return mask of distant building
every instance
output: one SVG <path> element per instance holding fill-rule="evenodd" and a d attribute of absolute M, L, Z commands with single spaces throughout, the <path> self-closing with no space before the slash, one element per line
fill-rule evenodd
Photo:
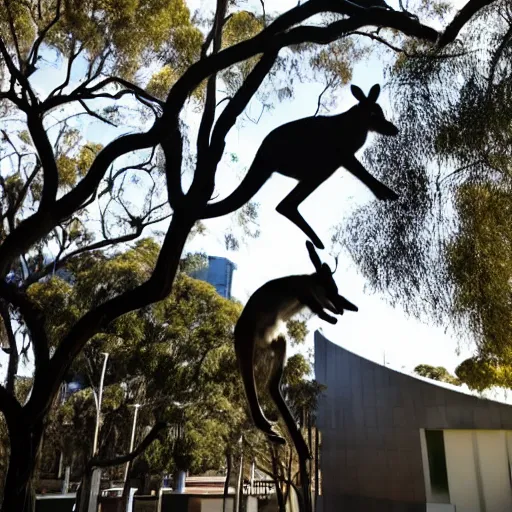
<path fill-rule="evenodd" d="M 235 264 L 226 258 L 213 256 L 208 256 L 208 266 L 204 268 L 191 273 L 192 277 L 209 283 L 214 286 L 219 294 L 227 299 L 231 299 L 231 294 L 233 273 L 236 268 Z"/>

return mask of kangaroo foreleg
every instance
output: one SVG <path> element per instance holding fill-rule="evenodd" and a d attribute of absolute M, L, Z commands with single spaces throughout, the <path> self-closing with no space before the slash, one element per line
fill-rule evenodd
<path fill-rule="evenodd" d="M 321 310 L 315 313 L 319 318 L 333 325 L 337 323 L 338 321 L 336 318 L 326 313 L 325 310 Z"/>
<path fill-rule="evenodd" d="M 317 180 L 306 180 L 300 181 L 297 185 L 279 204 L 276 208 L 278 212 L 287 218 L 306 234 L 318 249 L 324 249 L 324 245 L 314 231 L 298 211 L 298 207 L 324 180 Z"/>
<path fill-rule="evenodd" d="M 315 314 L 321 319 L 331 324 L 336 324 L 338 320 L 334 317 L 330 315 L 326 312 L 322 306 L 318 301 L 311 297 L 301 297 L 301 302 L 311 309 L 311 311 Z"/>
<path fill-rule="evenodd" d="M 272 423 L 266 417 L 261 407 L 258 397 L 256 386 L 254 371 L 254 346 L 248 343 L 241 345 L 235 342 L 235 348 L 237 358 L 248 403 L 251 416 L 256 427 L 264 433 L 274 442 L 285 445 L 286 441 L 274 431 Z"/>
<path fill-rule="evenodd" d="M 304 461 L 311 458 L 308 446 L 304 440 L 293 416 L 281 393 L 281 381 L 283 373 L 286 353 L 286 341 L 284 337 L 280 336 L 272 343 L 271 348 L 274 353 L 274 362 L 272 374 L 269 383 L 269 388 L 270 394 L 282 417 L 285 422 L 287 429 L 292 439 L 300 459 Z"/>
<path fill-rule="evenodd" d="M 346 169 L 368 187 L 377 198 L 381 200 L 395 200 L 399 197 L 396 193 L 370 174 L 358 160 L 355 156 L 352 156 L 344 158 L 343 165 Z"/>

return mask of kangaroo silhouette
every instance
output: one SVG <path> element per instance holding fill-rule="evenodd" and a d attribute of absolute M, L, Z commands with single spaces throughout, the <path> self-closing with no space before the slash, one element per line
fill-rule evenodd
<path fill-rule="evenodd" d="M 281 393 L 280 387 L 286 354 L 286 341 L 282 333 L 287 321 L 302 310 L 308 308 L 322 319 L 332 324 L 337 323 L 337 319 L 327 313 L 324 309 L 341 316 L 345 310 L 358 311 L 357 307 L 338 293 L 338 289 L 329 266 L 321 262 L 311 242 L 307 240 L 306 245 L 316 271 L 312 274 L 287 276 L 267 282 L 250 297 L 239 318 L 234 330 L 235 350 L 252 419 L 255 424 L 273 443 L 284 444 L 285 440 L 274 429 L 272 424 L 266 417 L 260 405 L 255 379 L 254 365 L 256 348 L 264 351 L 269 350 L 273 353 L 272 365 L 268 385 L 270 395 L 284 420 L 301 460 L 305 460 L 310 457 L 309 450 Z"/>
<path fill-rule="evenodd" d="M 385 135 L 394 136 L 398 134 L 398 128 L 385 118 L 382 109 L 376 102 L 380 93 L 380 86 L 376 83 L 371 89 L 367 98 L 359 87 L 351 85 L 351 93 L 360 102 L 347 111 L 333 116 L 312 116 L 287 123 L 270 132 L 263 141 L 245 177 L 237 189 L 228 197 L 216 203 L 207 204 L 201 218 L 206 219 L 225 215 L 243 206 L 258 192 L 274 172 L 296 179 L 299 184 L 277 205 L 276 210 L 287 218 L 306 234 L 318 249 L 324 249 L 323 243 L 298 211 L 298 206 L 340 167 L 344 167 L 367 186 L 379 200 L 396 200 L 398 195 L 370 174 L 354 155 L 364 144 L 370 131 Z"/>

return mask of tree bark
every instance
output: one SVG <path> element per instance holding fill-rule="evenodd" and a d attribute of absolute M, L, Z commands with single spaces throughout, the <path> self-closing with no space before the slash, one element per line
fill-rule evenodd
<path fill-rule="evenodd" d="M 19 355 L 16 343 L 16 339 L 13 331 L 10 314 L 9 313 L 9 308 L 6 302 L 0 299 L 0 315 L 4 324 L 9 345 L 9 360 L 5 386 L 7 392 L 14 394 L 15 386 L 15 379 L 18 371 L 19 359 Z"/>
<path fill-rule="evenodd" d="M 277 501 L 278 503 L 278 508 L 279 512 L 286 512 L 286 504 L 284 500 L 284 496 L 283 491 L 281 487 L 281 482 L 279 476 L 277 447 L 273 444 L 270 448 L 272 464 L 272 470 L 274 481 Z"/>
<path fill-rule="evenodd" d="M 4 497 L 1 510 L 5 512 L 35 512 L 35 493 L 32 485 L 34 470 L 41 444 L 43 429 L 43 421 L 39 420 L 32 424 L 27 424 L 22 414 L 17 421 L 8 421 L 10 449 L 9 465 L 4 490 Z"/>

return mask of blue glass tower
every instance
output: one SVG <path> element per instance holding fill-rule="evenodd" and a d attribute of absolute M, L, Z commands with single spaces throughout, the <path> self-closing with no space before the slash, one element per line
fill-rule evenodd
<path fill-rule="evenodd" d="M 231 294 L 233 273 L 236 268 L 235 264 L 226 258 L 222 257 L 208 256 L 208 266 L 203 269 L 191 273 L 192 277 L 205 281 L 213 285 L 219 294 L 227 299 L 231 299 Z"/>

